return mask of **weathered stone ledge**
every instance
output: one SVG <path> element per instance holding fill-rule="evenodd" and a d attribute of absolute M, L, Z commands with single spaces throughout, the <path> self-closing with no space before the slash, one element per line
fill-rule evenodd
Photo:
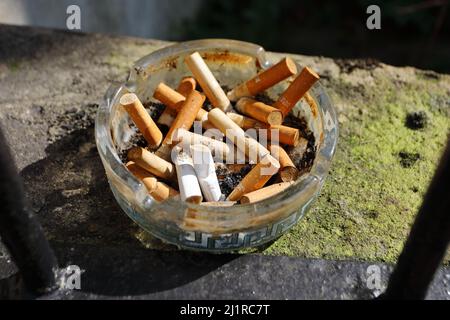
<path fill-rule="evenodd" d="M 394 262 L 400 251 L 446 142 L 450 125 L 450 76 L 411 68 L 399 68 L 368 60 L 333 60 L 328 58 L 291 55 L 301 63 L 311 66 L 321 74 L 323 83 L 333 99 L 339 114 L 340 134 L 338 149 L 329 178 L 316 205 L 295 228 L 263 251 L 268 254 Z M 140 231 L 120 210 L 110 193 L 95 146 L 93 131 L 93 121 L 98 103 L 112 81 L 124 81 L 128 69 L 135 60 L 169 43 L 160 41 L 89 34 L 78 34 L 41 29 L 0 26 L 0 123 L 6 134 L 27 189 L 29 199 L 49 238 L 56 242 L 104 245 L 130 246 L 172 249 Z M 425 128 L 416 130 L 406 123 L 407 114 L 423 110 L 427 119 Z"/>

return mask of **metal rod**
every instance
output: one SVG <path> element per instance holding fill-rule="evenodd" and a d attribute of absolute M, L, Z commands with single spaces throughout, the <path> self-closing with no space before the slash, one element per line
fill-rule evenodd
<path fill-rule="evenodd" d="M 48 293 L 56 289 L 56 281 L 57 261 L 53 252 L 45 236 L 41 227 L 34 214 L 27 208 L 21 179 L 17 172 L 15 165 L 5 138 L 0 127 L 0 233 L 1 239 L 7 248 L 13 260 L 16 264 L 22 276 L 27 290 L 33 295 L 40 295 Z"/>
<path fill-rule="evenodd" d="M 387 289 L 382 298 L 387 299 L 424 299 L 426 295 L 435 273 L 440 266 L 445 255 L 447 247 L 450 241 L 450 138 L 443 156 L 429 188 L 425 196 L 424 201 L 417 215 L 409 236 L 389 281 Z"/>

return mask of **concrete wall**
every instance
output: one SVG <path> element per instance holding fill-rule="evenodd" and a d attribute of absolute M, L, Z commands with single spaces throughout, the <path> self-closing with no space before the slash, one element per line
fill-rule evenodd
<path fill-rule="evenodd" d="M 30 25 L 65 29 L 67 16 L 66 10 L 69 5 L 76 4 L 81 8 L 81 30 L 88 32 L 98 32 L 129 35 L 134 36 L 174 40 L 178 38 L 181 21 L 190 19 L 196 12 L 203 0 L 94 0 L 0 0 L 0 23 L 22 25 Z"/>

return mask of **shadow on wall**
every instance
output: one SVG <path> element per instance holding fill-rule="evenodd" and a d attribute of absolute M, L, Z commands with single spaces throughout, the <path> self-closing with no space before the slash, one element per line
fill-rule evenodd
<path fill-rule="evenodd" d="M 79 5 L 81 12 L 81 31 L 88 32 L 96 32 L 118 34 L 150 38 L 157 38 L 169 40 L 176 40 L 178 35 L 173 33 L 173 26 L 181 20 L 190 18 L 198 10 L 201 0 L 168 0 L 164 1 L 152 0 L 98 0 L 94 1 L 84 0 L 1 0 L 0 5 L 0 23 L 27 25 L 46 27 L 66 29 L 67 7 L 71 5 Z"/>

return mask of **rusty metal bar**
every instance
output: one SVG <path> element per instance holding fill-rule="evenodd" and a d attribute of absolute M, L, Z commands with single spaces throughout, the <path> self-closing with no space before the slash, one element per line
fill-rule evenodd
<path fill-rule="evenodd" d="M 1 207 L 0 214 L 0 233 L 1 239 L 9 251 L 23 278 L 26 288 L 31 295 L 40 295 L 48 293 L 56 289 L 56 280 L 57 262 L 54 254 L 45 236 L 41 227 L 34 214 L 27 208 L 21 179 L 17 172 L 15 165 L 5 138 L 0 127 L 0 203 Z"/>

